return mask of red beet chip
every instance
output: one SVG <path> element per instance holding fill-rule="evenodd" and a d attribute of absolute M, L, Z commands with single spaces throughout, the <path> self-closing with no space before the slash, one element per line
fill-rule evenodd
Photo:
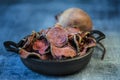
<path fill-rule="evenodd" d="M 62 47 L 66 44 L 68 40 L 67 33 L 65 29 L 59 25 L 56 25 L 56 26 L 52 28 L 48 31 L 46 35 L 48 40 L 51 44 L 53 44 L 58 47 Z"/>
<path fill-rule="evenodd" d="M 44 39 L 40 40 L 36 40 L 33 45 L 33 50 L 37 50 L 41 55 L 45 54 L 47 49 L 48 49 L 49 45 L 48 42 Z"/>
<path fill-rule="evenodd" d="M 68 46 L 68 45 L 61 48 L 57 47 L 53 45 L 51 45 L 51 50 L 52 56 L 56 59 L 62 59 L 62 57 L 67 57 L 65 58 L 69 57 L 68 58 L 70 57 L 71 58 L 75 56 L 76 56 L 76 51 L 70 46 Z"/>

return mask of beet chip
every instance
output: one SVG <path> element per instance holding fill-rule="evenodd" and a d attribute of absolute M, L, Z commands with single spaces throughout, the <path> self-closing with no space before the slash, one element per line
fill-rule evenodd
<path fill-rule="evenodd" d="M 53 45 L 51 45 L 51 48 L 52 56 L 57 59 L 61 59 L 63 57 L 67 57 L 65 58 L 69 57 L 71 58 L 75 56 L 76 56 L 76 52 L 72 47 L 68 45 L 61 48 L 57 47 Z"/>
<path fill-rule="evenodd" d="M 58 47 L 60 47 L 64 46 L 67 42 L 68 40 L 67 33 L 64 29 L 64 28 L 60 26 L 56 26 L 56 27 L 51 28 L 46 35 L 48 40 L 51 44 L 53 44 Z"/>

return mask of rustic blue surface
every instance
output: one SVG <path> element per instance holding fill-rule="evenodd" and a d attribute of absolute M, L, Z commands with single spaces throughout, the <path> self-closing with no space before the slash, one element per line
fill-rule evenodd
<path fill-rule="evenodd" d="M 29 0 L 29 2 L 26 0 L 0 0 L 0 51 L 0 80 L 120 80 L 120 34 L 119 36 L 120 28 L 120 1 L 118 0 L 99 0 L 101 1 L 95 0 L 80 0 L 82 1 L 76 0 L 40 0 L 33 1 L 35 0 Z M 107 52 L 104 61 L 100 61 L 101 53 L 98 49 L 95 50 L 90 63 L 88 65 L 86 69 L 79 73 L 68 76 L 60 77 L 48 76 L 40 74 L 33 72 L 24 66 L 19 58 L 19 55 L 16 54 L 11 52 L 7 52 L 3 46 L 3 42 L 7 40 L 11 40 L 17 42 L 21 39 L 26 35 L 31 34 L 32 30 L 39 31 L 48 27 L 53 26 L 55 22 L 54 15 L 66 9 L 73 7 L 76 7 L 81 8 L 87 12 L 91 17 L 93 21 L 94 27 L 94 29 L 100 30 L 106 34 L 106 39 L 101 42 L 106 46 Z"/>

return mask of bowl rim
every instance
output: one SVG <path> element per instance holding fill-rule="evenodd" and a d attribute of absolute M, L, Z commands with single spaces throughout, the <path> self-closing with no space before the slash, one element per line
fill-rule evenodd
<path fill-rule="evenodd" d="M 50 62 L 53 63 L 51 62 L 55 63 L 56 61 L 56 63 L 60 62 L 58 63 L 64 62 L 68 62 L 76 60 L 82 59 L 87 56 L 91 54 L 92 54 L 92 53 L 94 49 L 95 48 L 90 48 L 86 54 L 85 55 L 72 58 L 67 59 L 55 60 L 43 60 L 31 58 L 26 58 L 26 59 L 38 62 L 42 62 L 45 63 L 43 62 L 47 63 L 48 61 L 48 63 Z M 25 59 L 21 57 L 21 59 L 25 60 Z"/>

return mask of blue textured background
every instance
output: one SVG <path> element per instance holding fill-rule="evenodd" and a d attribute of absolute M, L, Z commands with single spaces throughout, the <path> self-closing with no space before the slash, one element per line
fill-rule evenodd
<path fill-rule="evenodd" d="M 0 80 L 120 80 L 120 34 L 119 36 L 120 28 L 120 0 L 0 0 L 0 51 Z M 73 7 L 77 7 L 82 9 L 88 13 L 91 17 L 93 21 L 94 27 L 94 29 L 100 30 L 106 34 L 106 39 L 101 42 L 106 46 L 107 52 L 104 61 L 100 61 L 101 53 L 98 49 L 95 50 L 91 60 L 86 69 L 79 73 L 68 76 L 60 77 L 48 76 L 40 74 L 33 72 L 24 66 L 19 58 L 19 55 L 16 54 L 11 52 L 7 52 L 3 46 L 3 42 L 7 40 L 11 40 L 17 42 L 21 39 L 26 35 L 31 34 L 32 30 L 39 31 L 48 27 L 53 26 L 55 22 L 54 15 L 66 9 Z"/>

